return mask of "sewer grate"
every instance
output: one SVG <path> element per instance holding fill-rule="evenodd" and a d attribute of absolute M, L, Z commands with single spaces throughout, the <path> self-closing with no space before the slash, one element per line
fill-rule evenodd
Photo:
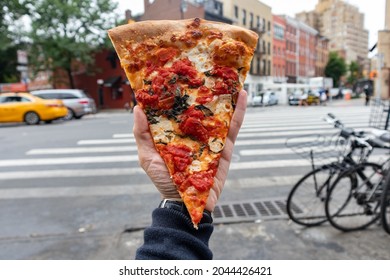
<path fill-rule="evenodd" d="M 215 224 L 239 222 L 252 221 L 263 219 L 268 219 L 287 218 L 286 204 L 286 200 L 283 196 L 283 198 L 271 198 L 259 200 L 255 200 L 235 202 L 228 202 L 222 203 L 216 206 L 213 213 L 213 219 Z M 300 208 L 295 204 L 293 211 L 300 212 Z"/>

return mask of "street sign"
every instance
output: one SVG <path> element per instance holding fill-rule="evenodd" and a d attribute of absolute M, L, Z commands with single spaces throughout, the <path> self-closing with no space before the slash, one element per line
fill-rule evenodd
<path fill-rule="evenodd" d="M 24 65 L 19 65 L 16 67 L 17 71 L 23 72 L 27 72 L 28 71 L 28 67 Z"/>
<path fill-rule="evenodd" d="M 26 51 L 21 50 L 17 50 L 17 60 L 18 64 L 26 64 L 24 65 L 28 64 L 28 56 Z M 19 71 L 21 71 L 20 69 Z"/>

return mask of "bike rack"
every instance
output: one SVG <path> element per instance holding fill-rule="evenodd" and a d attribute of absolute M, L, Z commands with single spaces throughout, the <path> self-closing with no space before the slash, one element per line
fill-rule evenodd
<path fill-rule="evenodd" d="M 381 100 L 375 99 L 377 100 L 373 100 L 371 107 L 369 123 L 369 126 L 375 128 L 383 130 L 389 130 L 390 120 L 390 101 L 386 100 Z"/>

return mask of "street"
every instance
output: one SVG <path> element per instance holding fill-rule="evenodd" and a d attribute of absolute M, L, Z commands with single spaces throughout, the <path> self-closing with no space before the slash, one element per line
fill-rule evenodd
<path fill-rule="evenodd" d="M 133 259 L 136 249 L 142 242 L 142 229 L 150 223 L 152 210 L 158 205 L 160 197 L 138 164 L 136 146 L 132 133 L 133 115 L 123 111 L 104 112 L 67 122 L 60 121 L 36 126 L 14 125 L 0 125 L 0 248 L 0 259 Z M 292 106 L 281 106 L 248 108 L 244 123 L 237 140 L 227 183 L 219 202 L 215 218 L 216 228 L 210 244 L 217 259 L 390 259 L 389 238 L 377 224 L 364 232 L 342 234 L 327 224 L 317 228 L 305 229 L 290 223 L 282 207 L 291 188 L 310 168 L 310 162 L 285 147 L 286 138 L 316 134 L 330 134 L 338 132 L 321 119 L 331 111 L 348 126 L 355 128 L 368 128 L 370 108 L 363 106 L 363 100 L 348 101 L 339 101 L 323 106 L 296 107 Z M 263 203 L 270 210 L 269 204 L 280 207 L 261 217 L 249 217 L 236 212 L 247 203 Z M 227 216 L 227 208 L 234 213 Z"/>

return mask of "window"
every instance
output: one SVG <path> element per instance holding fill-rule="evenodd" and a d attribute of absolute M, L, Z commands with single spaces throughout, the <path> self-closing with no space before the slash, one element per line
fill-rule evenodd
<path fill-rule="evenodd" d="M 256 71 L 257 70 L 256 72 L 259 76 L 260 74 L 260 58 L 257 57 L 257 67 Z"/>
<path fill-rule="evenodd" d="M 268 30 L 270 33 L 271 29 L 271 23 L 272 22 L 268 21 Z"/>
<path fill-rule="evenodd" d="M 270 42 L 268 42 L 268 49 L 267 47 L 268 51 L 267 52 L 269 56 L 271 54 L 271 50 L 270 46 L 271 46 Z"/>
<path fill-rule="evenodd" d="M 24 102 L 31 102 L 31 100 L 27 98 L 19 96 L 5 96 L 4 98 L 0 100 L 0 103 L 7 103 Z"/>
<path fill-rule="evenodd" d="M 257 28 L 260 29 L 260 17 L 259 16 L 255 17 L 257 18 Z"/>
<path fill-rule="evenodd" d="M 77 99 L 77 97 L 72 94 L 68 93 L 62 93 L 61 96 L 60 100 L 61 99 Z"/>
<path fill-rule="evenodd" d="M 246 11 L 247 10 L 243 9 L 243 15 L 242 22 L 245 27 L 246 25 Z"/>
<path fill-rule="evenodd" d="M 253 27 L 254 16 L 252 12 L 250 14 L 250 28 L 254 28 Z"/>
<path fill-rule="evenodd" d="M 235 18 L 237 18 L 238 20 L 239 14 L 239 10 L 237 6 L 234 6 L 234 14 Z"/>

